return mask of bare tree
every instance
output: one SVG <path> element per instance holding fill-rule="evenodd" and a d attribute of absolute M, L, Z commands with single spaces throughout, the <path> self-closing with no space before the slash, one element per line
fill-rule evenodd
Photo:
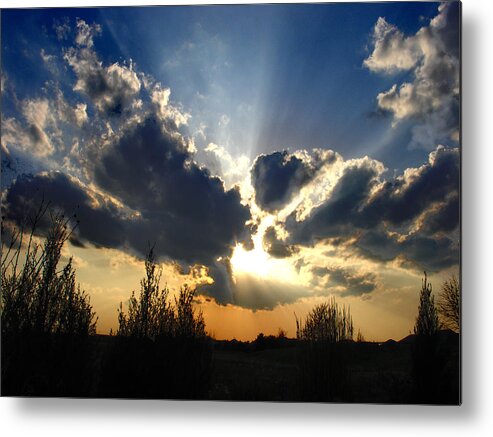
<path fill-rule="evenodd" d="M 346 340 L 352 340 L 354 331 L 352 318 L 350 313 L 350 309 L 345 307 L 340 308 L 333 297 L 332 297 L 329 301 L 315 306 L 309 314 L 304 322 L 296 318 L 297 332 L 297 338 L 300 339 L 314 341 L 327 341 L 333 343 Z"/>
<path fill-rule="evenodd" d="M 310 401 L 322 401 L 349 400 L 351 396 L 350 389 L 348 346 L 347 340 L 352 340 L 354 329 L 349 307 L 339 307 L 334 298 L 332 298 L 326 302 L 315 306 L 308 315 L 305 321 L 296 319 L 297 331 L 297 337 L 300 341 L 299 358 L 300 379 L 299 384 L 303 398 Z"/>
<path fill-rule="evenodd" d="M 438 299 L 437 305 L 439 314 L 440 315 L 444 326 L 457 332 L 460 332 L 460 315 L 461 299 L 459 282 L 455 274 L 443 283 Z"/>

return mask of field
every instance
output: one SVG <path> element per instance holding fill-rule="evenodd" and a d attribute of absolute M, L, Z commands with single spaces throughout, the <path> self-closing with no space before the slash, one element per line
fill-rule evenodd
<path fill-rule="evenodd" d="M 449 331 L 442 331 L 439 336 L 437 362 L 440 366 L 429 366 L 434 380 L 435 398 L 422 398 L 417 389 L 413 372 L 414 335 L 397 342 L 390 340 L 384 343 L 352 342 L 345 344 L 333 357 L 337 362 L 321 369 L 316 365 L 325 362 L 323 357 L 315 364 L 306 359 L 310 352 L 303 343 L 291 339 L 270 337 L 252 342 L 224 341 L 210 341 L 201 349 L 196 345 L 166 344 L 158 348 L 156 344 L 123 341 L 117 337 L 97 335 L 88 337 L 86 342 L 67 349 L 67 342 L 50 342 L 50 346 L 23 348 L 20 353 L 25 355 L 22 364 L 12 367 L 5 354 L 2 355 L 2 395 L 29 396 L 81 396 L 85 397 L 162 398 L 261 401 L 317 401 L 371 403 L 437 403 L 456 404 L 460 402 L 459 336 Z M 343 383 L 339 391 L 330 391 L 330 384 Z M 52 357 L 47 357 L 46 352 L 52 350 Z"/>

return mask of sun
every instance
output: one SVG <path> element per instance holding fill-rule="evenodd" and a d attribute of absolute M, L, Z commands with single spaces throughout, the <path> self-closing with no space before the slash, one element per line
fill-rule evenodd
<path fill-rule="evenodd" d="M 252 250 L 246 250 L 240 243 L 235 247 L 231 259 L 231 263 L 233 271 L 233 276 L 236 278 L 242 275 L 248 275 L 285 282 L 290 282 L 295 283 L 299 282 L 299 277 L 290 260 L 274 258 L 265 251 L 263 245 L 263 236 L 267 227 L 271 225 L 274 220 L 270 217 L 266 217 L 261 223 L 256 234 L 252 236 L 254 247 Z"/>
<path fill-rule="evenodd" d="M 255 246 L 255 248 L 249 251 L 245 250 L 241 244 L 238 244 L 235 248 L 231 260 L 231 262 L 234 272 L 239 273 L 237 272 L 247 273 L 264 277 L 268 276 L 271 272 L 270 256 L 260 247 Z"/>

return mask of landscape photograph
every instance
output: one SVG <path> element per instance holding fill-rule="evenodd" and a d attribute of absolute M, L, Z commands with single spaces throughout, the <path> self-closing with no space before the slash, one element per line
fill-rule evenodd
<path fill-rule="evenodd" d="M 400 2 L 28 8 L 1 8 L 1 396 L 44 397 L 392 404 L 461 405 L 461 2 Z"/>

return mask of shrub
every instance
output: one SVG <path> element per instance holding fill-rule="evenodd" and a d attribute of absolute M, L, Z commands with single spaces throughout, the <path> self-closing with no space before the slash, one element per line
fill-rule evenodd
<path fill-rule="evenodd" d="M 340 308 L 334 298 L 327 302 L 315 306 L 304 321 L 296 319 L 297 331 L 297 339 L 301 340 L 299 357 L 300 377 L 300 391 L 303 398 L 309 401 L 349 401 L 351 396 L 348 367 L 349 363 L 348 350 L 348 343 L 353 337 L 353 323 L 349 308 L 344 307 Z"/>
<path fill-rule="evenodd" d="M 71 221 L 62 215 L 50 213 L 51 222 L 44 243 L 38 243 L 35 235 L 38 231 L 37 226 L 49 209 L 43 204 L 32 219 L 27 241 L 24 227 L 13 228 L 10 244 L 6 247 L 2 246 L 1 275 L 2 367 L 2 394 L 56 396 L 84 395 L 87 386 L 87 346 L 85 338 L 96 331 L 96 320 L 88 297 L 76 283 L 75 271 L 71 259 L 60 268 L 61 251 L 65 243 L 70 237 L 75 228 Z"/>
<path fill-rule="evenodd" d="M 135 298 L 135 292 L 132 292 L 129 302 L 129 307 L 127 316 L 123 311 L 123 307 L 121 302 L 118 315 L 119 325 L 117 335 L 139 338 L 148 338 L 153 340 L 157 337 L 171 335 L 174 328 L 174 315 L 171 307 L 167 300 L 169 292 L 168 287 L 160 288 L 160 282 L 162 269 L 156 264 L 153 249 L 151 248 L 145 261 L 145 267 L 146 275 L 141 281 L 141 289 L 139 298 Z"/>
<path fill-rule="evenodd" d="M 193 307 L 193 302 L 195 295 L 195 290 L 186 285 L 180 288 L 179 295 L 174 300 L 174 306 L 168 301 L 169 291 L 168 287 L 160 288 L 162 269 L 156 262 L 152 247 L 148 253 L 145 263 L 146 276 L 141 281 L 141 289 L 139 297 L 135 297 L 134 291 L 129 300 L 129 307 L 127 316 L 123 311 L 123 306 L 121 302 L 118 316 L 119 324 L 117 335 L 138 338 L 147 338 L 151 340 L 162 338 L 197 339 L 206 337 L 205 323 L 201 312 L 196 313 Z"/>
<path fill-rule="evenodd" d="M 212 353 L 210 342 L 206 335 L 204 319 L 201 312 L 196 312 L 193 307 L 195 290 L 185 285 L 180 290 L 172 305 L 169 301 L 169 291 L 168 287 L 160 288 L 160 283 L 162 270 L 157 264 L 152 247 L 145 261 L 146 276 L 142 279 L 140 293 L 137 298 L 133 291 L 129 303 L 128 313 L 124 314 L 122 303 L 119 310 L 119 327 L 117 331 L 116 342 L 105 368 L 102 395 L 114 397 L 165 398 L 198 398 L 204 396 L 209 383 Z"/>
<path fill-rule="evenodd" d="M 334 298 L 327 302 L 315 306 L 309 314 L 304 322 L 300 320 L 296 319 L 297 331 L 297 338 L 303 340 L 316 341 L 324 341 L 332 343 L 348 340 L 352 340 L 354 331 L 352 318 L 350 314 L 350 309 L 345 307 L 340 309 Z"/>
<path fill-rule="evenodd" d="M 70 220 L 61 215 L 52 215 L 50 228 L 43 245 L 34 241 L 34 235 L 38 218 L 33 219 L 27 245 L 24 249 L 24 229 L 14 230 L 11 242 L 6 251 L 2 253 L 1 268 L 1 283 L 2 287 L 1 302 L 2 333 L 6 335 L 24 332 L 32 332 L 50 334 L 86 335 L 95 333 L 96 325 L 95 314 L 92 310 L 89 298 L 77 284 L 71 258 L 65 266 L 59 269 L 62 248 L 75 228 L 70 226 Z M 24 263 L 20 261 L 24 251 Z"/>

